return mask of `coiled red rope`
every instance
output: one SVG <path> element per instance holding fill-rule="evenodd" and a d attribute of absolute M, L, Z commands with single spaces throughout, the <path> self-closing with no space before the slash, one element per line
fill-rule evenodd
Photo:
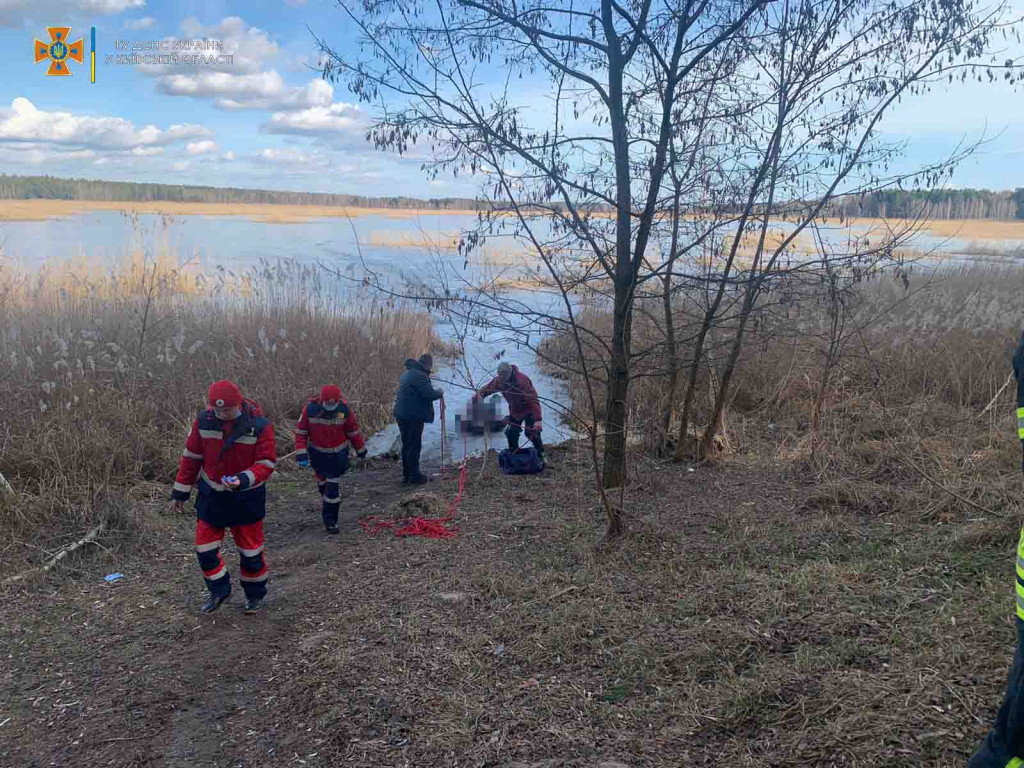
<path fill-rule="evenodd" d="M 464 456 L 461 465 L 457 493 L 454 499 L 449 502 L 445 515 L 435 518 L 414 517 L 395 520 L 380 520 L 376 515 L 358 520 L 362 529 L 371 535 L 376 535 L 383 530 L 391 530 L 396 537 L 420 536 L 433 539 L 445 539 L 455 537 L 460 529 L 451 525 L 455 517 L 464 492 L 467 477 L 468 437 L 464 434 Z M 442 453 L 442 476 L 444 472 L 443 457 L 444 435 L 444 402 L 442 398 L 441 405 Z"/>

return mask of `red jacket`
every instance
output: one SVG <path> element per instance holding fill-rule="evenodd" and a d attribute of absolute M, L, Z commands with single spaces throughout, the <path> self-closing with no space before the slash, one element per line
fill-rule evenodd
<path fill-rule="evenodd" d="M 173 499 L 187 501 L 195 484 L 200 486 L 196 508 L 198 516 L 215 525 L 240 524 L 262 519 L 265 513 L 265 484 L 275 470 L 276 452 L 273 426 L 263 417 L 260 407 L 250 400 L 244 400 L 240 418 L 222 423 L 210 408 L 200 411 L 193 423 L 185 444 L 172 494 Z M 237 491 L 231 491 L 221 484 L 221 476 L 237 476 L 242 484 Z"/>
<path fill-rule="evenodd" d="M 360 457 L 366 454 L 366 447 L 356 416 L 343 398 L 334 411 L 324 410 L 320 397 L 310 399 L 304 407 L 296 428 L 296 441 L 297 459 L 302 460 L 307 453 L 313 468 L 322 475 L 332 477 L 343 474 L 347 467 L 347 461 L 341 455 L 347 456 L 349 444 L 353 446 Z"/>
<path fill-rule="evenodd" d="M 536 423 L 542 420 L 542 412 L 537 393 L 530 379 L 513 365 L 513 383 L 509 386 L 498 376 L 492 379 L 478 394 L 480 398 L 485 398 L 499 391 L 508 403 L 510 420 L 521 421 L 530 415 Z"/>

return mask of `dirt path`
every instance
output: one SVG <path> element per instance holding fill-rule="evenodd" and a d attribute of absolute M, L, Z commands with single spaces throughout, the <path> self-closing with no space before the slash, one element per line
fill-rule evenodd
<path fill-rule="evenodd" d="M 204 591 L 191 546 L 192 520 L 162 518 L 160 532 L 129 559 L 96 550 L 40 583 L 2 593 L 0 603 L 0 768 L 239 768 L 308 766 L 312 768 L 669 768 L 728 765 L 741 768 L 886 767 L 942 768 L 964 764 L 995 714 L 1012 652 L 1012 558 L 1016 519 L 978 520 L 975 509 L 945 523 L 841 502 L 795 473 L 750 456 L 690 471 L 680 464 L 644 462 L 627 493 L 629 536 L 613 548 L 594 548 L 603 526 L 582 449 L 555 450 L 553 467 L 538 477 L 502 477 L 492 466 L 482 480 L 474 463 L 455 538 L 441 541 L 368 536 L 357 526 L 357 517 L 385 509 L 403 493 L 395 464 L 381 463 L 345 478 L 341 536 L 325 536 L 310 475 L 282 473 L 271 483 L 266 549 L 272 574 L 267 612 L 252 618 L 242 615 L 240 594 L 213 616 L 197 615 Z M 456 489 L 454 474 L 429 488 L 449 499 Z M 126 574 L 117 584 L 102 581 L 113 570 Z"/>
<path fill-rule="evenodd" d="M 88 562 L 82 579 L 64 583 L 52 579 L 53 592 L 32 590 L 10 595 L 4 610 L 3 640 L 15 659 L 3 675 L 4 690 L 11 694 L 0 718 L 17 719 L 17 732 L 7 723 L 0 739 L 16 737 L 0 750 L 0 766 L 84 765 L 160 765 L 169 767 L 267 765 L 244 736 L 246 713 L 272 703 L 274 683 L 287 673 L 291 661 L 316 649 L 323 638 L 316 621 L 329 595 L 339 582 L 358 590 L 361 578 L 359 560 L 381 545 L 357 527 L 358 517 L 384 511 L 408 489 L 399 484 L 393 463 L 380 461 L 345 478 L 339 537 L 324 534 L 314 482 L 295 473 L 272 484 L 266 526 L 267 555 L 272 574 L 267 611 L 251 618 L 240 613 L 244 598 L 237 577 L 237 553 L 229 542 L 223 551 L 235 586 L 230 601 L 210 617 L 196 613 L 204 592 L 190 548 L 191 520 L 181 520 L 167 530 L 166 546 L 120 569 L 125 579 L 110 585 Z M 273 733 L 258 740 L 272 745 Z"/>

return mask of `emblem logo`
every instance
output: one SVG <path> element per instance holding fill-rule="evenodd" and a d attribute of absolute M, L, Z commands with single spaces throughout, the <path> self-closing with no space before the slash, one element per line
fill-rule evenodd
<path fill-rule="evenodd" d="M 47 27 L 51 40 L 49 44 L 34 38 L 34 48 L 35 64 L 49 59 L 50 65 L 46 73 L 49 76 L 68 76 L 72 74 L 70 70 L 69 61 L 74 61 L 80 64 L 84 63 L 84 46 L 82 37 L 74 42 L 67 42 L 71 27 Z"/>

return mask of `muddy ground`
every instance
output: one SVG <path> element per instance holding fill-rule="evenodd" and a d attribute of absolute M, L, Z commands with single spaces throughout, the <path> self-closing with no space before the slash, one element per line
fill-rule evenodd
<path fill-rule="evenodd" d="M 1014 518 L 980 519 L 970 508 L 943 522 L 823 504 L 812 483 L 781 466 L 740 458 L 700 467 L 642 462 L 627 495 L 630 534 L 616 546 L 596 546 L 603 524 L 580 447 L 554 451 L 554 466 L 541 477 L 503 477 L 472 462 L 456 539 L 429 540 L 367 535 L 356 520 L 391 507 L 405 492 L 394 464 L 384 461 L 345 478 L 341 536 L 323 534 L 313 482 L 307 475 L 281 472 L 272 484 L 266 536 L 271 582 L 266 613 L 243 616 L 241 590 L 214 616 L 198 615 L 204 589 L 191 547 L 192 520 L 162 517 L 132 557 L 98 546 L 34 582 L 0 591 L 0 766 L 236 767 L 275 766 L 514 766 L 521 768 L 656 766 L 963 766 L 994 715 L 1012 653 Z M 455 495 L 453 472 L 428 488 L 445 499 Z M 237 575 L 237 558 L 229 544 L 225 559 Z M 115 570 L 126 576 L 112 585 L 102 577 Z"/>

